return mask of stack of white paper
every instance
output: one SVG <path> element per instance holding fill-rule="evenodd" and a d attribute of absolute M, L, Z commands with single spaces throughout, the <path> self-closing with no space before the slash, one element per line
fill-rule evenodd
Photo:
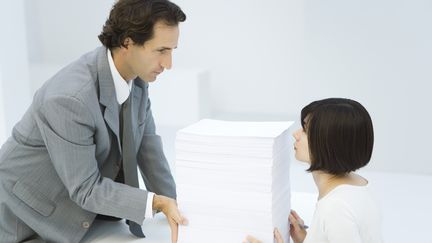
<path fill-rule="evenodd" d="M 176 144 L 176 169 L 178 204 L 180 209 L 189 221 L 189 225 L 179 229 L 179 243 L 241 243 L 249 233 L 264 242 L 273 242 L 273 227 L 278 227 L 282 234 L 285 242 L 289 242 L 288 223 L 288 217 L 290 209 L 289 162 L 293 144 L 289 130 L 293 122 L 237 122 L 219 121 L 206 119 L 181 130 L 177 133 Z"/>

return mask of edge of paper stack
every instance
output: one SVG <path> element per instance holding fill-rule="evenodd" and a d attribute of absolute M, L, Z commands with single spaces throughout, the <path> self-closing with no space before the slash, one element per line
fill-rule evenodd
<path fill-rule="evenodd" d="M 290 129 L 293 122 L 252 122 L 224 121 L 204 119 L 177 132 L 176 141 L 176 166 L 177 198 L 178 206 L 189 222 L 189 226 L 180 226 L 179 231 L 178 243 L 241 243 L 247 235 L 252 235 L 265 243 L 273 242 L 273 230 L 276 226 L 282 234 L 285 242 L 289 242 L 288 217 L 290 210 L 290 184 L 289 177 L 290 157 L 293 146 Z"/>

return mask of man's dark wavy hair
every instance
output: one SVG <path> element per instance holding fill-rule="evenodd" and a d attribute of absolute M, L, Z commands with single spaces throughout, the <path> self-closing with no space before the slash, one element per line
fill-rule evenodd
<path fill-rule="evenodd" d="M 102 44 L 109 49 L 124 46 L 125 39 L 129 37 L 138 45 L 142 45 L 153 37 L 154 32 L 153 27 L 157 22 L 162 21 L 169 26 L 177 26 L 179 22 L 183 22 L 186 20 L 186 16 L 182 10 L 175 4 L 167 0 L 120 0 L 112 7 L 109 17 L 104 24 L 102 32 L 98 37 Z"/>

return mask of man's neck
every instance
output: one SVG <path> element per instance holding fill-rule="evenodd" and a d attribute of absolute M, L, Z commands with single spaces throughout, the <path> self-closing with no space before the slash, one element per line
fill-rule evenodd
<path fill-rule="evenodd" d="M 113 48 L 111 51 L 111 55 L 115 66 L 119 73 L 122 78 L 126 81 L 132 80 L 136 78 L 136 75 L 134 75 L 126 61 L 126 58 L 124 52 L 119 48 Z"/>

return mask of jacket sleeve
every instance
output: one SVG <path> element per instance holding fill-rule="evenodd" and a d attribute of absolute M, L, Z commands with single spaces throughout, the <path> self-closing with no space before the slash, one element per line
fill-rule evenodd
<path fill-rule="evenodd" d="M 94 135 L 96 131 L 96 126 L 92 114 L 86 105 L 81 101 L 75 97 L 63 96 L 52 97 L 45 101 L 35 115 L 35 119 L 40 130 L 53 165 L 59 177 L 68 191 L 70 198 L 82 208 L 91 212 L 129 219 L 141 224 L 144 219 L 146 204 L 147 192 L 139 189 L 115 182 L 113 180 L 101 176 L 95 154 L 96 146 L 94 139 Z"/>
<path fill-rule="evenodd" d="M 147 95 L 146 115 L 144 125 L 145 126 L 143 136 L 140 147 L 139 147 L 137 160 L 143 179 L 148 190 L 157 194 L 163 195 L 171 198 L 176 199 L 176 186 L 167 160 L 164 154 L 161 137 L 157 135 L 151 109 L 151 103 Z M 147 90 L 145 90 L 146 94 Z"/>

